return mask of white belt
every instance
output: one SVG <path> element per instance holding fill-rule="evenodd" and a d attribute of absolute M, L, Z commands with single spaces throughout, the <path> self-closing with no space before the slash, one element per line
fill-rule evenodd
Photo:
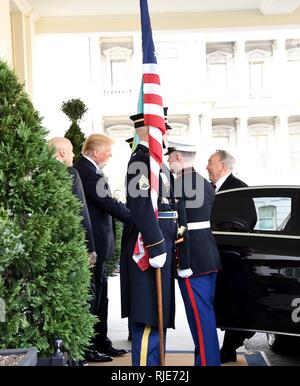
<path fill-rule="evenodd" d="M 187 224 L 188 228 L 188 230 L 194 230 L 210 228 L 210 221 L 200 221 L 202 222 L 197 222 L 189 223 Z"/>

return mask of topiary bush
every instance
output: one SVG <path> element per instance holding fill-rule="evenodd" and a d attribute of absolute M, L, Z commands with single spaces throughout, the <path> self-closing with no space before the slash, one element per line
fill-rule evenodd
<path fill-rule="evenodd" d="M 73 146 L 73 151 L 75 155 L 74 158 L 74 162 L 78 160 L 80 156 L 82 148 L 83 143 L 85 139 L 84 135 L 82 132 L 78 123 L 78 121 L 82 119 L 84 114 L 86 113 L 88 109 L 82 100 L 78 98 L 74 98 L 68 101 L 64 101 L 61 106 L 61 110 L 65 113 L 72 122 L 70 127 L 66 133 L 65 132 L 65 137 L 70 140 Z"/>
<path fill-rule="evenodd" d="M 0 60 L 0 205 L 1 209 L 0 224 L 1 237 L 0 242 L 1 251 L 0 258 L 0 297 L 4 298 L 6 309 L 6 323 L 0 323 L 0 349 L 38 347 L 40 357 L 51 356 L 53 349 L 53 340 L 57 338 L 63 339 L 65 349 L 72 359 L 81 359 L 93 333 L 94 317 L 90 314 L 88 301 L 89 297 L 90 275 L 85 239 L 80 216 L 80 204 L 71 191 L 71 179 L 65 166 L 57 161 L 49 152 L 45 137 L 47 133 L 41 124 L 41 120 L 16 77 L 7 64 Z"/>

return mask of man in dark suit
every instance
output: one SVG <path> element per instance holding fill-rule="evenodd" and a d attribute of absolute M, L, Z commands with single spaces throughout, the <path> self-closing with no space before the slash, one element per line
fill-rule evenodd
<path fill-rule="evenodd" d="M 214 199 L 214 192 L 209 182 L 196 172 L 193 166 L 197 148 L 191 142 L 181 141 L 169 141 L 168 153 L 170 169 L 176 174 L 175 185 L 175 197 L 177 201 L 179 229 L 184 229 L 182 236 L 177 241 L 177 265 L 178 281 L 185 307 L 189 325 L 195 346 L 195 366 L 220 366 L 220 356 L 215 315 L 213 305 L 217 273 L 221 266 L 219 252 L 210 227 L 210 214 Z"/>
<path fill-rule="evenodd" d="M 177 227 L 176 220 L 177 214 L 168 195 L 162 193 L 168 191 L 161 171 L 159 179 L 159 191 L 157 203 L 158 207 L 158 221 L 153 208 L 150 191 L 149 127 L 145 125 L 143 113 L 129 117 L 133 120 L 140 142 L 131 156 L 128 166 L 127 179 L 127 205 L 131 212 L 134 222 L 131 227 L 124 227 L 121 260 L 121 285 L 122 317 L 130 317 L 132 333 L 132 364 L 136 366 L 152 366 L 160 364 L 160 344 L 158 329 L 158 322 L 156 278 L 156 269 L 161 268 L 162 299 L 163 317 L 163 326 L 166 333 L 166 328 L 174 328 L 175 304 L 174 279 L 175 263 L 175 242 Z M 139 251 L 137 251 L 136 244 L 139 233 L 142 237 Z M 147 258 L 139 260 L 138 253 L 145 255 L 144 250 L 148 254 Z M 145 262 L 142 266 L 141 261 Z"/>
<path fill-rule="evenodd" d="M 72 143 L 68 139 L 64 137 L 56 137 L 49 140 L 48 143 L 49 148 L 54 148 L 55 152 L 55 158 L 59 161 L 63 162 L 67 166 L 69 174 L 72 176 L 72 191 L 75 196 L 81 201 L 82 205 L 81 211 L 82 223 L 85 231 L 87 247 L 90 257 L 89 262 L 90 266 L 94 266 L 97 259 L 97 255 L 95 251 L 95 247 L 94 240 L 92 232 L 92 227 L 87 205 L 81 180 L 79 175 L 77 171 L 73 166 L 73 160 L 74 156 Z"/>
<path fill-rule="evenodd" d="M 79 199 L 82 204 L 81 210 L 82 224 L 85 231 L 86 243 L 89 254 L 89 265 L 91 270 L 95 266 L 97 259 L 97 254 L 96 254 L 91 222 L 82 184 L 80 177 L 76 169 L 72 166 L 74 157 L 73 146 L 69 139 L 62 137 L 56 137 L 49 140 L 48 143 L 49 149 L 54 148 L 55 152 L 54 154 L 56 159 L 66 165 L 69 173 L 72 178 L 72 193 Z M 95 280 L 92 272 L 91 286 L 90 290 L 91 294 L 90 307 L 91 313 L 94 314 L 96 305 L 95 290 Z M 83 360 L 76 361 L 74 360 L 68 360 L 68 366 L 86 366 L 87 362 Z M 99 362 L 112 360 L 112 358 L 107 356 L 101 356 L 100 354 L 93 352 L 94 358 L 98 358 Z M 91 355 L 91 348 L 89 348 L 89 355 Z"/>
<path fill-rule="evenodd" d="M 255 207 L 253 201 L 251 200 L 241 198 L 235 202 L 234 208 L 234 212 L 228 206 L 224 207 L 221 200 L 216 200 L 212 211 L 211 218 L 213 229 L 222 230 L 222 224 L 230 225 L 230 219 L 234 219 L 235 222 L 239 220 L 245 231 L 253 229 L 257 221 L 257 217 Z M 218 150 L 210 156 L 207 167 L 209 178 L 215 189 L 215 192 L 239 188 L 248 186 L 247 184 L 233 175 L 232 173 L 235 163 L 235 159 L 231 154 L 224 150 Z M 224 336 L 223 344 L 221 350 L 221 362 L 224 363 L 237 360 L 236 349 L 243 345 L 244 340 L 252 337 L 255 333 L 251 332 L 247 332 L 230 330 L 226 330 Z"/>
<path fill-rule="evenodd" d="M 96 289 L 96 298 L 98 301 L 98 308 L 96 314 L 99 318 L 99 322 L 96 325 L 95 330 L 96 334 L 94 344 L 97 351 L 113 357 L 125 354 L 127 351 L 113 347 L 111 342 L 107 335 L 108 299 L 107 294 L 107 279 L 104 264 L 107 259 L 113 256 L 114 252 L 114 234 L 113 229 L 112 216 L 123 222 L 131 221 L 130 213 L 126 206 L 112 197 L 107 179 L 103 173 L 102 169 L 106 164 L 111 156 L 112 146 L 114 141 L 106 135 L 100 134 L 91 134 L 85 141 L 82 151 L 82 156 L 74 166 L 77 170 L 81 178 L 91 219 L 97 257 L 97 262 L 94 270 Z M 94 360 L 87 357 L 86 360 Z"/>

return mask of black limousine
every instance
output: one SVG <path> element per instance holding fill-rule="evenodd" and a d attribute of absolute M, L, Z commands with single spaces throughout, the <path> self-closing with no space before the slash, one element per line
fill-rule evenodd
<path fill-rule="evenodd" d="M 216 193 L 216 199 L 211 218 L 212 228 L 220 251 L 222 262 L 222 269 L 219 274 L 217 283 L 215 304 L 218 328 L 262 332 L 268 333 L 268 341 L 273 351 L 284 352 L 299 346 L 300 338 L 300 186 L 259 186 L 234 189 Z"/>

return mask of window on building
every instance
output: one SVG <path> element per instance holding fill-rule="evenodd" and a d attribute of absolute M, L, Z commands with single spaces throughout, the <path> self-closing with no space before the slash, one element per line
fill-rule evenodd
<path fill-rule="evenodd" d="M 121 89 L 125 87 L 126 87 L 127 83 L 126 76 L 127 64 L 125 60 L 118 60 L 115 59 L 111 60 L 111 87 L 117 89 L 115 88 L 119 88 Z"/>
<path fill-rule="evenodd" d="M 234 42 L 210 42 L 206 44 L 207 77 L 208 89 L 212 96 L 221 97 L 227 97 L 232 95 L 234 88 L 234 68 L 233 64 L 234 48 Z"/>
<path fill-rule="evenodd" d="M 287 63 L 287 72 L 289 88 L 288 89 L 292 94 L 299 93 L 300 83 L 300 76 L 299 78 L 300 70 L 300 60 L 288 60 Z"/>
<path fill-rule="evenodd" d="M 249 81 L 250 95 L 253 96 L 258 96 L 263 95 L 264 89 L 264 62 L 262 61 L 253 61 L 249 62 Z"/>
<path fill-rule="evenodd" d="M 250 142 L 252 150 L 252 153 L 254 157 L 256 165 L 255 166 L 261 169 L 266 170 L 268 166 L 268 160 L 269 146 L 268 135 L 266 134 L 253 133 L 250 137 Z"/>
<path fill-rule="evenodd" d="M 212 120 L 213 145 L 215 149 L 223 149 L 228 151 L 235 154 L 236 148 L 236 118 L 225 118 L 221 119 L 217 118 Z"/>
<path fill-rule="evenodd" d="M 227 81 L 228 83 L 227 76 L 227 64 L 228 63 L 225 62 L 221 63 L 211 63 L 209 67 L 209 75 L 208 79 L 209 81 L 209 85 L 211 89 L 214 93 L 219 93 L 224 94 L 227 92 L 228 86 Z"/>
<path fill-rule="evenodd" d="M 247 41 L 245 46 L 247 55 L 248 65 L 249 94 L 250 98 L 262 98 L 271 97 L 272 95 L 273 70 L 274 66 L 273 61 L 273 41 L 269 40 L 265 41 Z"/>
<path fill-rule="evenodd" d="M 182 61 L 183 59 L 183 55 L 182 51 L 184 47 L 181 42 L 157 42 L 156 47 L 159 66 L 160 76 L 162 91 L 164 95 L 169 94 L 173 94 L 176 90 L 176 94 L 181 89 L 184 83 L 184 77 L 178 75 L 182 73 L 182 69 L 183 65 Z"/>
<path fill-rule="evenodd" d="M 215 136 L 214 134 L 213 138 L 213 142 L 214 148 L 219 149 L 228 149 L 229 145 L 229 135 L 221 135 Z"/>
<path fill-rule="evenodd" d="M 131 71 L 132 69 L 130 63 L 131 58 L 132 54 L 132 49 L 127 48 L 112 42 L 106 42 L 105 39 L 102 44 L 103 64 L 103 73 L 104 95 L 126 95 L 130 94 L 131 90 Z M 131 44 L 125 43 L 129 46 Z M 110 48 L 104 49 L 106 47 Z"/>
<path fill-rule="evenodd" d="M 276 207 L 271 205 L 267 206 L 260 207 L 258 211 L 259 215 L 259 229 L 262 230 L 275 230 L 277 226 L 276 219 L 277 218 L 276 211 Z"/>

